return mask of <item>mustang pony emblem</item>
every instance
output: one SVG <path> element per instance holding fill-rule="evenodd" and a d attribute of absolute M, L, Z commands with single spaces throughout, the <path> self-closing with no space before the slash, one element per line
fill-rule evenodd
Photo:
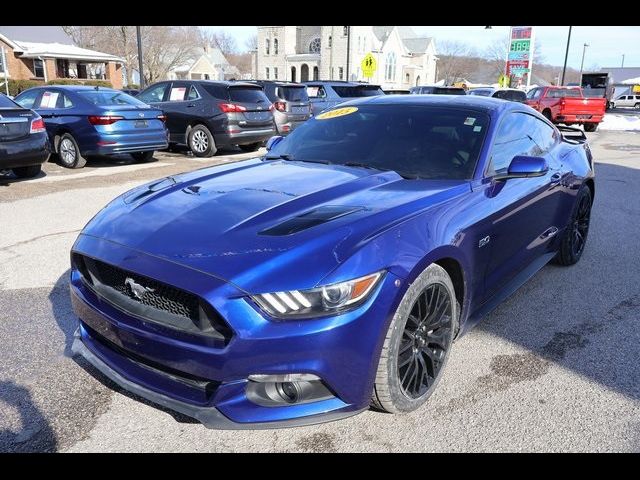
<path fill-rule="evenodd" d="M 143 286 L 137 283 L 131 278 L 127 277 L 125 280 L 125 285 L 128 289 L 133 295 L 137 299 L 142 300 L 144 296 L 148 293 L 154 293 L 155 289 Z"/>

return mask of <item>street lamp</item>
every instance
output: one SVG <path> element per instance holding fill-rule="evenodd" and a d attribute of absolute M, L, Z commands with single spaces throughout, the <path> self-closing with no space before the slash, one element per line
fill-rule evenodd
<path fill-rule="evenodd" d="M 571 36 L 572 26 L 569 26 L 568 36 L 566 50 L 564 64 L 562 74 L 562 85 L 566 84 L 565 83 L 565 77 L 567 62 L 570 43 Z"/>
<path fill-rule="evenodd" d="M 142 43 L 141 40 L 141 31 L 140 26 L 136 26 L 137 43 L 138 55 L 139 65 L 140 87 L 141 90 L 144 89 L 145 83 L 143 69 Z"/>
<path fill-rule="evenodd" d="M 590 44 L 584 43 L 583 46 L 583 51 L 581 65 L 580 70 L 580 74 L 582 74 L 583 70 L 584 61 L 586 49 L 589 45 Z"/>

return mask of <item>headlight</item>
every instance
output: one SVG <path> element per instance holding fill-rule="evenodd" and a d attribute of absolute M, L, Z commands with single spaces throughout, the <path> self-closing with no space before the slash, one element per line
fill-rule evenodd
<path fill-rule="evenodd" d="M 297 290 L 282 292 L 266 293 L 252 296 L 253 300 L 265 311 L 271 316 L 280 318 L 313 317 L 337 314 L 355 308 L 364 302 L 383 276 L 384 272 L 380 271 L 375 273 L 347 281 L 301 291 Z"/>

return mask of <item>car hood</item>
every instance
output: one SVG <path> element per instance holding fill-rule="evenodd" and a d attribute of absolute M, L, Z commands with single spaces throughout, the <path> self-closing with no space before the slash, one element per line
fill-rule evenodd
<path fill-rule="evenodd" d="M 109 204 L 84 229 L 82 233 L 102 238 L 221 277 L 248 292 L 311 288 L 350 256 L 362 243 L 378 235 L 390 226 L 470 189 L 467 181 L 405 180 L 396 173 L 342 166 L 286 161 L 252 160 L 208 168 L 160 180 L 129 191 Z"/>

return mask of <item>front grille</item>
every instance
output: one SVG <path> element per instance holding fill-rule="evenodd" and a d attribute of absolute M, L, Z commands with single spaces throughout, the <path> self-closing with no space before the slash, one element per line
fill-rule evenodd
<path fill-rule="evenodd" d="M 198 297 L 187 292 L 154 280 L 113 266 L 96 260 L 88 261 L 93 264 L 94 272 L 103 284 L 112 288 L 124 295 L 145 305 L 183 317 L 193 320 L 197 320 L 199 315 L 199 302 Z M 132 285 L 141 285 L 148 290 L 139 299 L 134 293 Z"/>
<path fill-rule="evenodd" d="M 222 338 L 226 341 L 230 339 L 231 330 L 217 312 L 206 302 L 196 295 L 181 289 L 153 279 L 112 265 L 90 257 L 74 253 L 73 263 L 80 273 L 85 284 L 97 295 L 123 311 L 141 318 L 184 331 Z"/>

